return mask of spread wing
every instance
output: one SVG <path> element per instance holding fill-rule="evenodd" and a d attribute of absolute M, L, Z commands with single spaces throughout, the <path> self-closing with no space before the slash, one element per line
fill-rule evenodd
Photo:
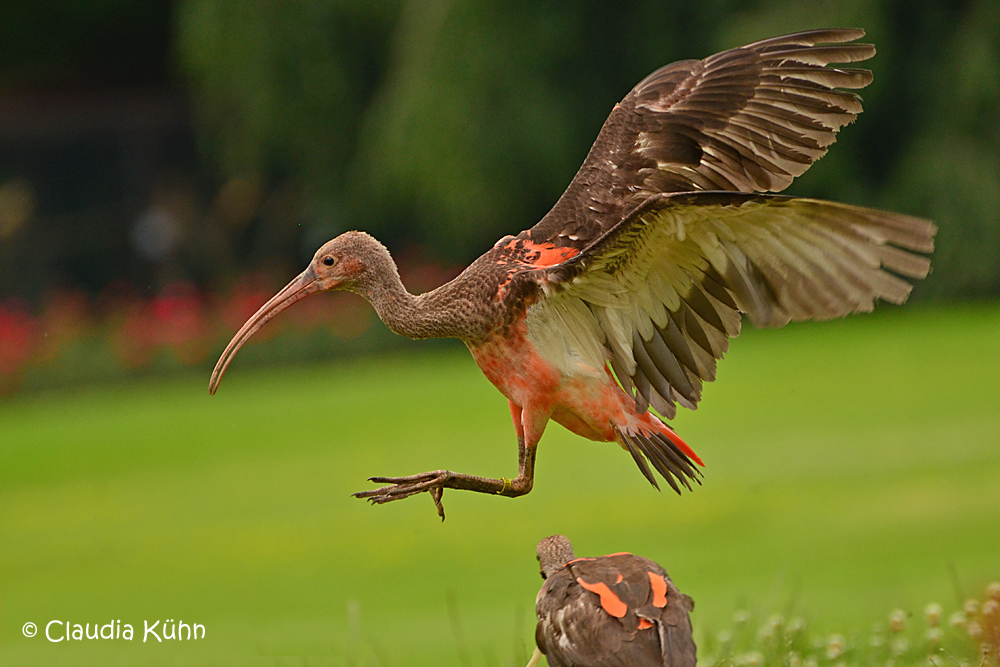
<path fill-rule="evenodd" d="M 863 108 L 856 94 L 838 88 L 861 89 L 871 81 L 870 71 L 831 68 L 826 65 L 866 60 L 876 53 L 872 45 L 849 43 L 865 34 L 859 29 L 831 29 L 803 32 L 756 42 L 699 60 L 682 61 L 661 68 L 639 83 L 612 111 L 579 172 L 549 214 L 529 232 L 532 242 L 549 241 L 582 249 L 621 220 L 633 208 L 652 194 L 706 190 L 753 191 L 781 191 L 825 154 L 841 127 L 853 121 Z"/>
<path fill-rule="evenodd" d="M 739 334 L 742 311 L 758 326 L 781 326 L 790 321 L 823 320 L 873 309 L 875 299 L 904 303 L 913 287 L 903 278 L 923 278 L 929 271 L 929 259 L 918 254 L 933 250 L 934 224 L 917 218 L 830 202 L 773 195 L 721 192 L 704 192 L 653 196 L 577 255 L 548 269 L 542 284 L 546 295 L 528 311 L 529 331 L 550 358 L 602 368 L 609 362 L 620 382 L 641 407 L 650 404 L 668 419 L 676 415 L 676 402 L 693 409 L 701 397 L 702 383 L 715 379 L 716 363 L 728 349 L 728 339 Z"/>
<path fill-rule="evenodd" d="M 549 578 L 538 595 L 536 609 L 539 621 L 536 627 L 536 642 L 553 667 L 564 665 L 643 665 L 651 667 L 695 667 L 695 650 L 688 613 L 692 605 L 690 598 L 679 593 L 663 569 L 652 561 L 628 553 L 593 559 L 577 559 Z"/>

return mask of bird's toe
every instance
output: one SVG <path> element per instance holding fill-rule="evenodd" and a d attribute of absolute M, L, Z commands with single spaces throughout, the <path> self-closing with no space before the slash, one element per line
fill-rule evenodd
<path fill-rule="evenodd" d="M 379 476 L 368 478 L 373 483 L 386 485 L 379 488 L 353 493 L 353 497 L 367 500 L 373 504 L 381 504 L 405 498 L 427 491 L 433 499 L 439 516 L 444 520 L 444 511 L 441 501 L 444 485 L 450 474 L 448 471 L 440 470 L 402 477 L 387 477 Z"/>

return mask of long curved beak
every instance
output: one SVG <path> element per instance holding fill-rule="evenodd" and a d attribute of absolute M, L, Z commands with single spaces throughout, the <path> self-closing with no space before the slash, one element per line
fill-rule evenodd
<path fill-rule="evenodd" d="M 242 327 L 236 334 L 225 349 L 217 363 L 212 374 L 209 387 L 210 395 L 215 393 L 223 375 L 233 358 L 245 342 L 269 320 L 294 303 L 309 295 L 322 290 L 313 268 L 309 267 L 293 280 L 261 307 Z"/>

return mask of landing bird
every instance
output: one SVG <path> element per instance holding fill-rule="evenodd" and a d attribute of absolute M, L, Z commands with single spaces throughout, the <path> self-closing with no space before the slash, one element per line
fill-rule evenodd
<path fill-rule="evenodd" d="M 627 553 L 619 553 L 597 558 L 576 558 L 570 541 L 562 535 L 555 535 L 538 542 L 537 554 L 544 583 L 536 598 L 537 624 L 535 634 L 537 651 L 545 655 L 550 667 L 695 667 L 696 651 L 689 615 L 695 605 L 691 598 L 680 593 L 663 568 L 653 561 Z"/>
<path fill-rule="evenodd" d="M 365 232 L 349 231 L 321 246 L 308 267 L 245 323 L 222 354 L 209 381 L 212 394 L 241 345 L 268 320 L 303 297 L 324 290 L 349 290 L 367 299 L 392 331 L 412 338 L 455 337 L 466 343 L 480 369 L 508 400 L 519 447 L 518 475 L 512 479 L 481 477 L 440 470 L 404 477 L 371 477 L 381 487 L 353 495 L 381 504 L 428 490 L 443 520 L 441 497 L 445 487 L 515 497 L 532 489 L 536 448 L 549 419 L 590 440 L 615 442 L 628 451 L 652 486 L 659 488 L 649 464 L 677 491 L 699 481 L 701 459 L 660 417 L 674 418 L 677 404 L 693 409 L 740 326 L 742 312 L 758 327 L 780 327 L 791 321 L 824 320 L 873 309 L 876 298 L 903 304 L 913 287 L 901 277 L 925 278 L 931 253 L 936 226 L 914 217 L 825 201 L 776 195 L 826 153 L 838 130 L 862 112 L 860 97 L 843 89 L 861 89 L 872 80 L 870 71 L 825 66 L 870 59 L 874 46 L 852 42 L 865 34 L 856 28 L 799 32 L 663 67 L 639 83 L 612 111 L 578 173 L 552 209 L 534 228 L 503 238 L 452 281 L 417 297 L 405 290 L 388 250 Z"/>

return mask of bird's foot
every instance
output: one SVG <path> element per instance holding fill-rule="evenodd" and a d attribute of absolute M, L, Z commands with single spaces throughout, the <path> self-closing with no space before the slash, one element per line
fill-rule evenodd
<path fill-rule="evenodd" d="M 531 477 L 522 473 L 513 479 L 501 478 L 497 479 L 457 473 L 445 470 L 439 470 L 403 477 L 370 477 L 369 481 L 387 485 L 376 489 L 354 493 L 354 497 L 365 499 L 376 505 L 404 498 L 427 491 L 434 501 L 438 514 L 443 521 L 445 517 L 441 499 L 445 488 L 449 488 L 512 497 L 522 496 L 531 490 L 533 482 Z"/>
<path fill-rule="evenodd" d="M 454 476 L 452 472 L 445 470 L 439 470 L 401 477 L 371 477 L 368 481 L 387 485 L 376 489 L 354 493 L 353 497 L 366 499 L 373 504 L 381 504 L 405 498 L 423 492 L 429 492 L 435 504 L 438 515 L 444 522 L 445 514 L 441 500 L 446 482 Z"/>

